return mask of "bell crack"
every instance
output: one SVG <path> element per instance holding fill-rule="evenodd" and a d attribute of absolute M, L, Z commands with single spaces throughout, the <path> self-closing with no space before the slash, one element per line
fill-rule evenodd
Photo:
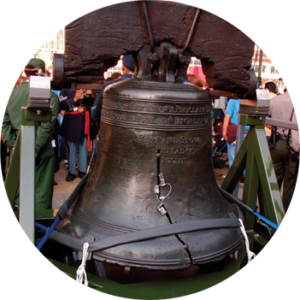
<path fill-rule="evenodd" d="M 179 242 L 183 245 L 183 249 L 186 251 L 188 256 L 190 260 L 190 264 L 193 264 L 193 261 L 191 253 L 190 253 L 188 244 L 183 241 L 185 240 L 182 240 L 178 234 L 175 234 L 175 235 Z M 173 224 L 172 220 L 169 214 L 170 213 L 166 213 L 166 216 L 170 224 Z"/>
<path fill-rule="evenodd" d="M 160 165 L 161 151 L 159 148 L 156 154 L 157 164 L 157 184 L 159 185 L 161 182 L 161 178 Z M 193 261 L 191 253 L 190 253 L 188 244 L 187 244 L 182 240 L 178 234 L 175 234 L 175 235 L 177 239 L 183 246 L 183 248 L 186 252 L 190 260 L 190 263 L 192 266 L 193 262 Z M 168 211 L 166 209 L 163 215 L 166 216 L 170 224 L 174 224 L 173 223 Z M 162 203 L 163 208 L 165 209 L 163 205 Z"/>

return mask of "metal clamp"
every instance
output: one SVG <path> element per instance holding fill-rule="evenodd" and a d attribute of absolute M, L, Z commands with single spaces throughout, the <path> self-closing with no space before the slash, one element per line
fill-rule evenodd
<path fill-rule="evenodd" d="M 172 190 L 172 188 L 171 184 L 165 182 L 165 181 L 164 177 L 162 173 L 158 174 L 160 183 L 154 187 L 154 192 L 156 195 L 157 200 L 159 201 L 160 205 L 157 207 L 160 212 L 164 215 L 168 212 L 167 211 L 164 207 L 163 205 L 165 200 L 170 194 Z M 168 185 L 170 189 L 169 190 L 167 194 L 163 196 L 164 195 L 160 195 L 160 187 L 162 187 L 166 186 Z"/>

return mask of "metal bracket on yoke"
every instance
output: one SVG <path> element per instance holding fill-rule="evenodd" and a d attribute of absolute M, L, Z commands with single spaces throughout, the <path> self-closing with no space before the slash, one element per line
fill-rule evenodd
<path fill-rule="evenodd" d="M 257 102 L 257 106 L 260 107 L 270 107 L 270 95 L 268 90 L 264 89 L 257 89 L 256 92 Z"/>

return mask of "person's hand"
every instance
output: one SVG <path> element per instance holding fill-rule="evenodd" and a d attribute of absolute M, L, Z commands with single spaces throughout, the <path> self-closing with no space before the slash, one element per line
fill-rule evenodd
<path fill-rule="evenodd" d="M 80 99 L 85 95 L 85 92 L 81 91 L 82 90 L 77 90 L 74 98 L 74 102 L 76 102 Z"/>
<path fill-rule="evenodd" d="M 91 89 L 87 89 L 86 92 L 86 94 L 91 95 L 93 98 L 94 96 L 93 91 Z"/>
<path fill-rule="evenodd" d="M 222 135 L 225 141 L 228 141 L 228 139 L 227 135 L 223 133 Z"/>

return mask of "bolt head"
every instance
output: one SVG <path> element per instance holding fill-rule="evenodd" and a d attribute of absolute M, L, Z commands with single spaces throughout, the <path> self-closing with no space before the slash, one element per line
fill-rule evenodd
<path fill-rule="evenodd" d="M 148 58 L 150 62 L 150 63 L 155 64 L 157 64 L 159 61 L 159 55 L 158 57 L 157 53 L 149 53 Z"/>
<path fill-rule="evenodd" d="M 179 54 L 178 60 L 179 58 L 179 63 L 183 64 L 187 62 L 187 57 L 186 56 L 181 54 L 180 56 Z"/>

